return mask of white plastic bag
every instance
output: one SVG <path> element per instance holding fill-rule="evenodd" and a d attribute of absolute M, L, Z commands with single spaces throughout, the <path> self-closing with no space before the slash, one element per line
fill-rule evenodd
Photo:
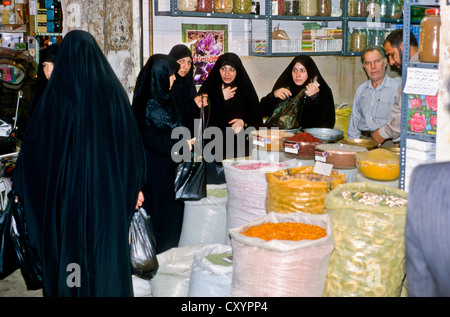
<path fill-rule="evenodd" d="M 207 257 L 213 255 L 219 255 L 232 254 L 231 246 L 218 244 L 207 245 L 204 249 L 197 251 L 195 255 L 190 277 L 188 297 L 231 297 L 232 274 L 233 270 L 232 266 L 232 262 L 228 264 L 225 260 L 223 263 L 214 263 Z"/>
<path fill-rule="evenodd" d="M 233 253 L 233 268 L 232 297 L 297 297 L 306 296 L 311 297 L 322 296 L 327 273 L 330 256 L 334 246 L 332 223 L 327 215 L 323 214 L 292 213 L 284 214 L 272 212 L 262 218 L 230 230 Z M 295 222 L 316 225 L 326 229 L 327 236 L 316 240 L 302 240 L 298 241 L 286 240 L 275 240 L 267 241 L 254 237 L 248 237 L 241 233 L 253 226 L 263 224 L 268 222 L 274 223 L 289 222 Z"/>
<path fill-rule="evenodd" d="M 221 185 L 207 185 L 207 197 L 198 201 L 185 201 L 183 224 L 179 244 L 179 248 L 188 245 L 203 243 L 210 244 L 218 243 L 225 244 L 227 233 L 226 223 L 227 219 L 226 213 L 227 195 L 226 184 Z"/>

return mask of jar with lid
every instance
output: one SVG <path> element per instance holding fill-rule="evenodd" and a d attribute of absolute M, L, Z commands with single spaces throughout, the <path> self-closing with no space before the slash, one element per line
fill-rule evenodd
<path fill-rule="evenodd" d="M 440 9 L 437 8 L 433 9 L 427 9 L 425 12 L 425 18 L 421 22 L 420 28 L 419 51 L 419 57 L 420 61 L 425 62 L 435 63 L 439 62 L 439 43 L 440 37 L 439 35 L 441 23 L 440 16 Z"/>
<path fill-rule="evenodd" d="M 317 14 L 317 0 L 300 0 L 300 15 L 303 16 L 316 16 Z"/>
<path fill-rule="evenodd" d="M 286 3 L 285 5 L 285 0 L 273 0 L 271 1 L 272 5 L 272 15 L 285 15 L 285 9 Z"/>
<path fill-rule="evenodd" d="M 380 7 L 380 17 L 383 18 L 387 18 L 387 8 L 389 0 L 381 0 L 379 1 Z"/>
<path fill-rule="evenodd" d="M 233 9 L 233 0 L 214 0 L 214 12 L 217 13 L 232 13 Z"/>
<path fill-rule="evenodd" d="M 350 17 L 356 17 L 357 7 L 358 0 L 348 0 L 347 7 L 347 15 Z"/>
<path fill-rule="evenodd" d="M 331 0 L 317 0 L 317 16 L 331 16 L 331 6 L 332 8 Z"/>
<path fill-rule="evenodd" d="M 374 17 L 379 17 L 380 11 L 380 1 L 378 0 L 368 0 L 367 5 L 367 16 Z"/>
<path fill-rule="evenodd" d="M 353 31 L 351 38 L 351 51 L 356 52 L 362 52 L 362 50 L 366 47 L 367 43 L 367 32 L 365 28 L 354 28 Z"/>
<path fill-rule="evenodd" d="M 387 6 L 386 10 L 386 14 L 387 18 L 394 19 L 401 19 L 403 15 L 402 6 L 401 0 L 389 0 Z"/>
<path fill-rule="evenodd" d="M 197 9 L 197 0 L 178 0 L 178 10 L 181 11 L 196 11 Z"/>
<path fill-rule="evenodd" d="M 213 0 L 198 0 L 197 3 L 197 12 L 205 12 L 209 13 L 212 12 L 213 8 Z"/>
<path fill-rule="evenodd" d="M 371 29 L 367 30 L 367 45 L 370 46 L 383 46 L 385 37 L 385 31 L 382 29 Z"/>
<path fill-rule="evenodd" d="M 356 6 L 356 17 L 366 17 L 367 15 L 367 0 L 358 0 Z"/>
<path fill-rule="evenodd" d="M 300 14 L 300 0 L 285 0 L 285 15 L 290 16 L 299 16 Z"/>
<path fill-rule="evenodd" d="M 240 14 L 250 14 L 251 12 L 251 0 L 233 0 L 233 13 Z"/>

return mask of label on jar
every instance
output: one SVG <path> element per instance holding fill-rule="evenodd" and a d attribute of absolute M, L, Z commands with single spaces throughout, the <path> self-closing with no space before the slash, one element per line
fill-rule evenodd
<path fill-rule="evenodd" d="M 284 145 L 284 151 L 287 153 L 298 154 L 299 145 L 296 143 L 289 143 L 285 142 Z"/>
<path fill-rule="evenodd" d="M 318 161 L 326 163 L 327 153 L 326 151 L 315 150 L 315 160 Z"/>

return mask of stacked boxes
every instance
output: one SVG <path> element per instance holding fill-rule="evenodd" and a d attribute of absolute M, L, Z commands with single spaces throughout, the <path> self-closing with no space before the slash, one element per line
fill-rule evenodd
<path fill-rule="evenodd" d="M 301 50 L 304 51 L 318 52 L 331 51 L 340 51 L 342 48 L 342 29 L 331 29 L 326 28 L 322 29 L 310 29 L 302 31 L 302 39 Z"/>
<path fill-rule="evenodd" d="M 405 169 L 405 191 L 408 191 L 410 181 L 412 173 L 415 167 L 419 165 L 432 163 L 435 161 L 436 145 L 434 142 L 428 142 L 419 140 L 411 139 L 407 139 L 406 144 Z"/>

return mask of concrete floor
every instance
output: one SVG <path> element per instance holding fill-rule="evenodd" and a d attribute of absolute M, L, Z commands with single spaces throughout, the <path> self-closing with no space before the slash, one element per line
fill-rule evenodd
<path fill-rule="evenodd" d="M 4 279 L 0 281 L 0 297 L 42 297 L 42 290 L 35 290 L 31 291 L 27 290 L 26 285 L 21 273 L 20 268 Z"/>

